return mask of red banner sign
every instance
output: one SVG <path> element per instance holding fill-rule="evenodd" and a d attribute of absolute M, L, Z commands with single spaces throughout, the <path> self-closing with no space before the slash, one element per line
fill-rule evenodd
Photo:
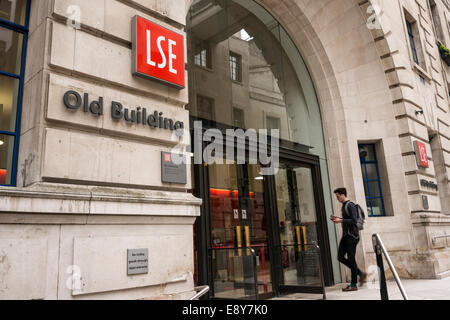
<path fill-rule="evenodd" d="M 136 15 L 133 20 L 133 74 L 159 80 L 171 85 L 181 88 L 185 88 L 184 53 L 184 37 L 181 35 L 158 25 Z"/>
<path fill-rule="evenodd" d="M 428 168 L 429 166 L 427 154 L 426 147 L 424 143 L 418 141 L 414 141 L 414 145 L 417 163 L 420 167 Z"/>

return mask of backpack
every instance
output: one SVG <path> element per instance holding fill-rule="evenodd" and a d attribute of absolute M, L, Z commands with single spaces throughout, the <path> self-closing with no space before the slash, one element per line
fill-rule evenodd
<path fill-rule="evenodd" d="M 363 209 L 357 204 L 355 204 L 357 211 L 358 214 L 357 219 L 357 226 L 360 231 L 364 229 L 365 218 L 365 214 Z M 345 206 L 345 210 L 347 213 L 348 215 L 347 206 L 350 202 L 346 202 L 348 203 Z"/>

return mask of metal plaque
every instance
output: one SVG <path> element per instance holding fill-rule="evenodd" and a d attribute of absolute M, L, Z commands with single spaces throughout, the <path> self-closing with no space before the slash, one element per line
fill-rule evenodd
<path fill-rule="evenodd" d="M 247 219 L 247 212 L 244 208 L 242 211 L 242 219 Z"/>
<path fill-rule="evenodd" d="M 239 219 L 239 210 L 237 209 L 233 209 L 234 219 Z"/>
<path fill-rule="evenodd" d="M 422 196 L 423 208 L 425 209 L 429 209 L 428 198 L 427 196 Z"/>
<path fill-rule="evenodd" d="M 127 252 L 127 275 L 146 274 L 148 273 L 148 249 L 128 249 Z"/>
<path fill-rule="evenodd" d="M 166 152 L 161 152 L 161 177 L 163 183 L 168 183 L 187 184 L 187 176 L 185 156 L 183 155 Z"/>

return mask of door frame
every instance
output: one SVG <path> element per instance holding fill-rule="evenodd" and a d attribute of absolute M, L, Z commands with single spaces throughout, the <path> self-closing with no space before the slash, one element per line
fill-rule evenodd
<path fill-rule="evenodd" d="M 317 222 L 317 238 L 320 249 L 321 257 L 321 270 L 323 273 L 325 286 L 334 286 L 334 280 L 331 256 L 331 250 L 327 225 L 327 220 L 320 166 L 320 157 L 285 148 L 280 148 L 280 163 L 285 163 L 297 167 L 305 167 L 311 169 L 315 201 Z M 270 204 L 268 207 L 270 211 L 269 215 L 270 219 L 270 231 L 271 243 L 269 252 L 273 252 L 274 258 L 272 261 L 272 278 L 274 290 L 276 295 L 291 293 L 322 293 L 322 287 L 310 287 L 286 285 L 281 285 L 282 274 L 281 245 L 280 240 L 279 219 L 276 192 L 275 176 L 269 176 L 267 188 Z"/>
<path fill-rule="evenodd" d="M 280 162 L 291 164 L 295 166 L 305 166 L 311 168 L 315 198 L 317 221 L 317 235 L 321 253 L 322 270 L 324 277 L 325 286 L 331 286 L 335 284 L 334 280 L 326 212 L 319 157 L 306 153 L 310 149 L 306 146 L 281 140 L 279 151 L 279 158 Z M 201 214 L 195 223 L 197 241 L 196 245 L 197 258 L 198 285 L 210 285 L 209 298 L 214 298 L 212 259 L 211 222 L 210 215 L 209 172 L 207 164 L 193 164 L 194 195 L 203 200 L 200 210 Z M 271 263 L 272 293 L 259 295 L 263 298 L 268 298 L 285 293 L 319 293 L 320 288 L 289 286 L 280 286 L 282 274 L 281 245 L 280 240 L 276 191 L 275 176 L 264 176 L 264 196 L 267 225 L 269 255 Z M 194 146 L 195 134 L 191 134 L 192 140 L 190 146 Z M 219 128 L 218 124 L 214 122 L 210 127 Z M 235 156 L 237 153 L 237 147 L 235 143 Z M 202 151 L 206 145 L 203 141 Z M 246 151 L 249 147 L 246 140 Z"/>

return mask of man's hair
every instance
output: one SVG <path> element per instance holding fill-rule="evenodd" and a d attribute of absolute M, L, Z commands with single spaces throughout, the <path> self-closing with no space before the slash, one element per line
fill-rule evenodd
<path fill-rule="evenodd" d="M 347 192 L 346 188 L 336 188 L 338 189 L 334 190 L 335 195 L 336 193 L 342 195 L 347 196 Z"/>

